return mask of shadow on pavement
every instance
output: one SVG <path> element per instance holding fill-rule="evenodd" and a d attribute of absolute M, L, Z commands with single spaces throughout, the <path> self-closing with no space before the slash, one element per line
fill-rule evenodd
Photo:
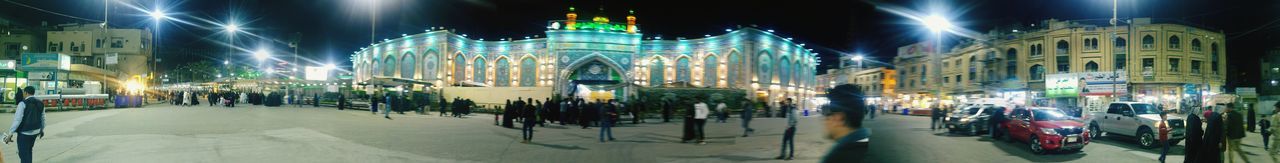
<path fill-rule="evenodd" d="M 1004 151 L 1010 155 L 1012 155 L 1020 157 L 1031 162 L 1067 162 L 1077 160 L 1088 155 L 1082 152 L 1067 153 L 1061 152 L 1050 152 L 1044 155 L 1038 155 L 1031 152 L 1030 149 L 1029 144 L 1015 140 L 1013 141 L 992 141 L 992 145 Z"/>
<path fill-rule="evenodd" d="M 543 146 L 544 147 L 545 147 L 562 150 L 589 150 L 586 148 L 581 147 L 579 146 L 575 146 L 557 145 L 541 143 L 532 142 L 528 144 Z"/>
<path fill-rule="evenodd" d="M 719 156 L 676 156 L 672 158 L 690 159 L 709 158 L 713 158 L 725 160 L 733 162 L 759 161 L 775 160 L 772 158 L 763 158 L 746 156 L 728 155 L 723 155 Z"/>
<path fill-rule="evenodd" d="M 1091 139 L 1091 143 L 1097 143 L 1109 145 L 1123 148 L 1132 151 L 1140 151 L 1144 152 L 1158 155 L 1160 153 L 1161 147 L 1155 147 L 1148 149 L 1146 149 L 1137 144 L 1137 140 L 1131 137 L 1109 135 L 1098 138 Z M 1179 142 L 1180 145 L 1175 145 L 1170 147 L 1169 150 L 1168 155 L 1185 155 L 1185 146 L 1186 140 Z"/>

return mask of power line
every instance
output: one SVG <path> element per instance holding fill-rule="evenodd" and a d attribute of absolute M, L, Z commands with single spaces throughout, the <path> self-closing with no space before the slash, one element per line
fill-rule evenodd
<path fill-rule="evenodd" d="M 47 13 L 60 16 L 76 19 L 93 22 L 102 22 L 104 21 L 84 18 L 69 15 L 42 9 L 28 5 L 8 0 L 3 0 L 6 2 L 20 6 Z"/>

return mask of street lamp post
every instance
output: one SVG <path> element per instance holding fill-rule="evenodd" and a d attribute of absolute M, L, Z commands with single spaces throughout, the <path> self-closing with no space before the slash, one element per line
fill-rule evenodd
<path fill-rule="evenodd" d="M 932 15 L 920 20 L 932 33 L 934 37 L 934 53 L 929 56 L 930 62 L 930 66 L 924 71 L 929 71 L 927 79 L 928 78 L 933 87 L 932 91 L 935 97 L 936 105 L 940 105 L 941 103 L 942 95 L 941 97 L 942 89 L 939 79 L 941 79 L 941 67 L 938 65 L 942 65 L 941 57 L 942 53 L 942 32 L 950 29 L 953 25 L 947 19 L 937 15 Z"/>

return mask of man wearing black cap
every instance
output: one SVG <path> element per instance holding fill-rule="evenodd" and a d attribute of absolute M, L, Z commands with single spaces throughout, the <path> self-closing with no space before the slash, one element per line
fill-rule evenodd
<path fill-rule="evenodd" d="M 862 128 L 862 121 L 866 110 L 860 107 L 866 106 L 863 100 L 863 93 L 854 85 L 845 84 L 837 86 L 830 90 L 827 95 L 831 102 L 822 109 L 825 119 L 823 123 L 828 135 L 828 139 L 836 140 L 834 147 L 822 158 L 822 162 L 827 163 L 852 163 L 865 162 L 866 154 L 868 149 L 871 132 L 869 128 Z"/>

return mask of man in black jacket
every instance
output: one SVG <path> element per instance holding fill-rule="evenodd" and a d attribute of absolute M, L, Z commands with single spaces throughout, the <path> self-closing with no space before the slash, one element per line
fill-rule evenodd
<path fill-rule="evenodd" d="M 862 126 L 862 122 L 866 109 L 860 107 L 866 106 L 862 96 L 862 91 L 857 88 L 857 86 L 847 84 L 834 87 L 827 95 L 832 102 L 822 110 L 825 118 L 824 123 L 827 133 L 826 138 L 837 141 L 833 148 L 823 157 L 821 162 L 826 163 L 856 163 L 865 162 L 866 155 L 868 151 L 871 133 L 870 129 Z"/>
<path fill-rule="evenodd" d="M 44 135 L 43 128 L 45 127 L 44 104 L 39 100 L 31 96 L 36 92 L 34 86 L 27 86 L 22 89 L 23 95 L 27 97 L 18 104 L 14 117 L 13 126 L 6 132 L 3 140 L 6 144 L 12 142 L 15 135 L 17 136 L 18 155 L 22 163 L 29 163 L 33 161 L 32 152 L 36 138 L 40 138 Z"/>
<path fill-rule="evenodd" d="M 1245 136 L 1244 121 L 1242 113 L 1234 109 L 1234 104 L 1228 103 L 1225 108 L 1226 122 L 1227 153 L 1226 157 L 1229 162 L 1234 162 L 1235 157 L 1232 154 L 1238 155 L 1242 160 L 1247 160 L 1246 154 L 1240 148 L 1241 141 Z"/>
<path fill-rule="evenodd" d="M 993 107 L 992 114 L 988 120 L 989 124 L 989 136 L 993 139 L 1002 137 L 1003 132 L 998 131 L 999 129 L 999 125 L 1004 122 L 1005 117 L 1004 113 L 1005 107 Z"/>

